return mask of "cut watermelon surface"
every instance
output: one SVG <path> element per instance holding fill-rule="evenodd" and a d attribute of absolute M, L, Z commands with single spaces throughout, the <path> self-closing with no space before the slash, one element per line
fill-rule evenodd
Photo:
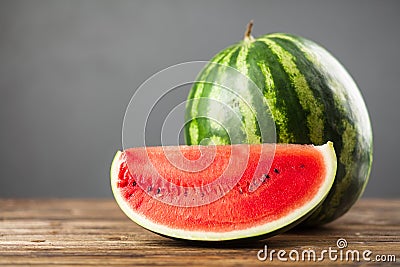
<path fill-rule="evenodd" d="M 116 201 L 129 218 L 146 229 L 163 235 L 182 239 L 212 241 L 227 240 L 274 234 L 295 225 L 309 215 L 324 199 L 332 186 L 336 171 L 336 158 L 332 142 L 321 146 L 286 144 L 273 144 L 201 146 L 157 147 L 133 148 L 117 152 L 111 167 L 111 184 Z"/>

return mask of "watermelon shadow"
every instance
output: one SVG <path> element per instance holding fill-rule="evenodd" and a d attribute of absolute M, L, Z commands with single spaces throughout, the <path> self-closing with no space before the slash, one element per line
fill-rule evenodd
<path fill-rule="evenodd" d="M 325 237 L 328 246 L 333 238 L 335 241 L 341 233 L 333 227 L 326 226 L 312 227 L 297 227 L 276 235 L 267 235 L 242 239 L 222 241 L 200 241 L 179 239 L 166 236 L 162 236 L 167 238 L 162 246 L 175 247 L 180 247 L 220 249 L 258 249 L 262 248 L 267 244 L 270 249 L 275 249 L 294 248 L 319 244 L 321 244 L 321 236 Z"/>

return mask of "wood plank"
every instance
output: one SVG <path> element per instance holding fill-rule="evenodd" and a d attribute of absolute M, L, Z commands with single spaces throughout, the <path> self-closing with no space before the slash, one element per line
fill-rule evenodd
<path fill-rule="evenodd" d="M 278 260 L 275 252 L 273 260 L 259 261 L 256 254 L 267 245 L 268 250 L 284 250 L 288 253 L 292 250 L 302 251 L 312 249 L 319 255 L 323 249 L 338 249 L 335 242 L 340 238 L 346 238 L 348 248 L 341 249 L 344 253 L 348 250 L 358 250 L 362 252 L 367 249 L 373 252 L 372 257 L 379 255 L 395 255 L 397 262 L 374 263 L 380 267 L 400 264 L 400 200 L 363 199 L 347 214 L 335 222 L 320 228 L 306 229 L 298 229 L 264 240 L 229 245 L 216 243 L 206 245 L 189 243 L 165 238 L 152 233 L 131 222 L 121 211 L 113 199 L 0 199 L 0 266 L 48 266 L 52 265 L 67 266 L 75 265 L 100 266 L 108 265 L 155 266 L 263 266 L 268 265 L 277 266 L 285 263 Z M 297 261 L 301 265 L 339 265 L 355 263 L 341 260 L 332 261 L 326 256 L 323 262 Z M 358 265 L 372 264 L 361 260 Z"/>

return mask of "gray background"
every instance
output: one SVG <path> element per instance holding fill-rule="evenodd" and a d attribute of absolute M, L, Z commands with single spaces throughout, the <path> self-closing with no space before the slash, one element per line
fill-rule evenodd
<path fill-rule="evenodd" d="M 400 91 L 398 87 L 400 54 L 399 49 L 400 1 L 166 1 L 0 1 L 0 197 L 111 197 L 108 170 L 115 151 L 121 148 L 121 127 L 125 109 L 134 90 L 146 79 L 156 72 L 173 64 L 194 60 L 207 60 L 220 50 L 241 39 L 246 23 L 251 19 L 255 20 L 254 36 L 278 31 L 289 32 L 310 38 L 325 46 L 343 63 L 358 83 L 370 112 L 375 140 L 374 163 L 370 182 L 364 195 L 370 197 L 399 197 L 400 185 L 398 171 L 399 103 Z M 178 97 L 184 99 L 187 91 L 182 90 Z"/>

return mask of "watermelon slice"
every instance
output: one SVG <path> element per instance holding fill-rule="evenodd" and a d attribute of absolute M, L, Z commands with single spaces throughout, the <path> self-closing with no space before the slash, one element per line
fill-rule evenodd
<path fill-rule="evenodd" d="M 249 145 L 245 144 L 213 146 L 188 146 L 133 148 L 117 152 L 111 167 L 111 184 L 116 201 L 129 218 L 146 229 L 168 237 L 192 240 L 213 241 L 231 240 L 259 236 L 270 236 L 292 227 L 306 218 L 324 199 L 332 186 L 336 172 L 336 157 L 332 142 L 320 146 L 288 144 L 259 144 Z"/>

